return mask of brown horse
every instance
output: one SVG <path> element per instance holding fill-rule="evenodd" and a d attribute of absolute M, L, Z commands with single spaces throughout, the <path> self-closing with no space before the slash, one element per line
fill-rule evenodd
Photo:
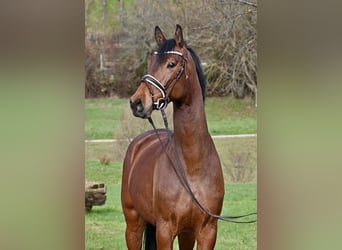
<path fill-rule="evenodd" d="M 177 235 L 180 249 L 193 249 L 196 240 L 198 250 L 209 249 L 214 249 L 217 235 L 217 219 L 208 215 L 201 210 L 188 193 L 174 166 L 181 165 L 193 194 L 204 208 L 214 214 L 220 214 L 224 195 L 224 183 L 220 161 L 215 147 L 208 130 L 204 108 L 205 82 L 199 59 L 191 48 L 187 48 L 183 39 L 182 28 L 177 24 L 174 39 L 166 39 L 159 27 L 155 27 L 155 39 L 158 45 L 158 49 L 148 60 L 147 74 L 142 79 L 140 85 L 130 100 L 131 109 L 136 117 L 149 118 L 153 110 L 164 109 L 169 102 L 173 102 L 173 110 L 174 132 L 163 129 L 155 131 L 149 131 L 135 138 L 129 146 L 124 161 L 122 183 L 122 206 L 126 222 L 126 243 L 129 250 L 137 250 L 142 248 L 142 235 L 145 230 L 145 246 L 149 249 L 172 249 L 174 239 Z M 179 158 L 178 162 L 175 158 L 176 153 Z"/>

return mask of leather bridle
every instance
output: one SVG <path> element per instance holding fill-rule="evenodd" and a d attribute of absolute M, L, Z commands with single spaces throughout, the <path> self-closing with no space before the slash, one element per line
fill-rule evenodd
<path fill-rule="evenodd" d="M 169 96 L 176 82 L 180 79 L 182 75 L 185 70 L 186 63 L 187 61 L 187 57 L 180 52 L 176 51 L 168 51 L 162 53 L 164 54 L 177 55 L 181 57 L 183 59 L 181 67 L 178 70 L 175 76 L 174 77 L 167 80 L 165 84 L 162 84 L 157 78 L 150 74 L 147 74 L 142 77 L 141 81 L 147 84 L 152 100 L 153 104 L 153 108 L 156 110 L 163 110 L 167 107 L 169 100 Z M 154 87 L 161 93 L 162 97 L 155 100 L 155 95 L 152 89 L 151 88 L 152 85 Z M 157 55 L 161 53 L 155 52 L 154 51 L 154 55 Z M 185 50 L 185 54 L 186 54 L 186 48 Z"/>

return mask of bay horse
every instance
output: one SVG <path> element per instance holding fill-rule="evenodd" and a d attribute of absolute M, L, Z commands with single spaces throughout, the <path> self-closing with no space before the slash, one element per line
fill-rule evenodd
<path fill-rule="evenodd" d="M 166 39 L 160 28 L 155 26 L 155 37 L 158 47 L 157 51 L 148 59 L 147 74 L 143 77 L 137 90 L 130 98 L 130 105 L 134 115 L 144 119 L 149 118 L 154 110 L 164 109 L 169 103 L 173 102 L 173 132 L 166 129 L 151 130 L 140 135 L 133 140 L 129 146 L 124 159 L 122 180 L 121 201 L 126 224 L 125 238 L 128 250 L 141 250 L 143 242 L 143 234 L 145 230 L 145 249 L 171 250 L 174 240 L 177 236 L 180 250 L 193 249 L 196 241 L 198 250 L 214 249 L 217 235 L 217 219 L 203 212 L 188 193 L 174 166 L 180 163 L 183 169 L 185 176 L 194 195 L 204 208 L 214 214 L 221 214 L 224 194 L 224 181 L 219 157 L 212 139 L 208 131 L 204 106 L 206 82 L 198 58 L 192 49 L 186 46 L 181 26 L 177 25 L 173 39 Z M 175 159 L 175 152 L 179 160 Z"/>

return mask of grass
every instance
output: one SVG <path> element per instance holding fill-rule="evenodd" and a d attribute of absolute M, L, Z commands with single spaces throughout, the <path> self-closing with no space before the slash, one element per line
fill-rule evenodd
<path fill-rule="evenodd" d="M 86 214 L 85 222 L 86 244 L 86 250 L 111 249 L 117 250 L 126 249 L 124 234 L 126 224 L 122 213 L 120 200 L 122 160 L 128 142 L 112 142 L 108 143 L 87 143 L 85 146 L 86 180 L 104 182 L 107 187 L 107 200 L 105 206 L 94 206 L 92 210 Z M 224 171 L 226 192 L 222 215 L 238 215 L 256 211 L 256 137 L 248 138 L 215 139 L 215 144 L 219 154 Z M 147 122 L 137 118 L 132 117 L 128 105 L 128 101 L 124 99 L 86 99 L 85 104 L 86 123 L 85 128 L 85 139 L 107 139 L 118 138 L 119 133 L 130 132 L 124 135 L 133 135 L 130 129 L 137 133 L 136 128 L 145 130 L 151 128 Z M 206 98 L 206 111 L 209 129 L 211 134 L 237 134 L 256 133 L 256 109 L 252 100 L 238 100 L 231 98 Z M 248 224 L 242 225 L 223 222 L 219 222 L 216 250 L 235 249 L 256 249 L 256 224 Z M 110 163 L 106 165 L 100 162 L 103 157 L 110 159 Z M 178 249 L 176 242 L 173 249 Z"/>
<path fill-rule="evenodd" d="M 257 129 L 256 116 L 256 110 L 253 100 L 240 100 L 233 98 L 223 97 L 225 98 L 207 98 L 205 106 L 208 123 L 209 131 L 212 135 L 225 134 L 241 134 L 256 133 Z M 85 130 L 85 139 L 113 139 L 116 131 L 120 122 L 120 118 L 123 112 L 129 112 L 128 101 L 127 99 L 85 99 L 85 117 L 86 121 Z"/>
<path fill-rule="evenodd" d="M 126 249 L 124 236 L 125 224 L 121 208 L 120 198 L 121 182 L 121 172 L 122 170 L 121 163 L 112 163 L 108 165 L 103 165 L 98 162 L 100 161 L 95 161 L 87 160 L 86 177 L 88 179 L 100 181 L 105 183 L 107 187 L 107 197 L 106 204 L 100 207 L 93 207 L 91 211 L 86 214 L 86 224 L 85 222 L 86 239 L 85 244 L 87 249 L 91 250 L 100 249 Z"/>
<path fill-rule="evenodd" d="M 107 187 L 107 200 L 105 205 L 97 207 L 95 206 L 91 211 L 86 214 L 86 250 L 105 249 L 116 249 L 114 250 L 126 249 L 124 236 L 125 226 L 124 218 L 121 210 L 120 195 L 120 191 L 122 164 L 117 162 L 106 165 L 101 165 L 99 161 L 87 160 L 86 176 L 88 179 L 97 180 L 106 183 Z M 215 249 L 219 250 L 232 249 L 256 249 L 256 224 L 248 224 L 242 225 L 223 222 L 219 222 L 219 226 L 217 242 Z M 222 214 L 231 215 L 244 214 L 252 211 L 256 211 L 256 183 L 226 183 L 226 192 Z M 178 249 L 175 244 L 173 249 Z"/>
<path fill-rule="evenodd" d="M 128 105 L 128 100 L 111 98 L 112 99 L 85 99 L 85 121 L 86 119 L 85 128 L 85 139 L 112 139 L 114 136 L 114 132 L 117 128 L 120 118 L 121 114 L 125 109 Z"/>
<path fill-rule="evenodd" d="M 219 154 L 222 166 L 224 170 L 226 181 L 231 182 L 235 181 L 244 182 L 256 182 L 257 154 L 256 150 L 257 144 L 257 140 L 256 136 L 251 138 L 240 138 L 218 139 L 214 140 L 217 150 Z M 92 166 L 87 166 L 93 162 L 100 162 L 101 158 L 109 158 L 111 162 L 121 162 L 124 156 L 125 150 L 129 142 L 122 142 L 94 143 L 87 143 L 85 148 L 86 166 L 86 170 Z M 93 176 L 92 174 L 91 178 L 96 178 L 99 176 Z M 240 173 L 240 179 L 236 175 Z M 239 167 L 243 170 L 241 173 Z"/>
<path fill-rule="evenodd" d="M 207 98 L 205 105 L 206 114 L 207 118 L 209 131 L 212 135 L 227 134 L 245 134 L 256 133 L 257 129 L 256 116 L 257 115 L 256 108 L 254 105 L 254 101 L 250 99 L 243 100 L 239 100 L 234 98 L 226 97 L 222 98 L 215 97 L 211 98 Z"/>

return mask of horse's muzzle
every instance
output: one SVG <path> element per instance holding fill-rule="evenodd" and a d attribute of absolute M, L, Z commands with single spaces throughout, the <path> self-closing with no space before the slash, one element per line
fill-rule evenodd
<path fill-rule="evenodd" d="M 145 118 L 143 119 L 150 117 L 152 109 L 152 106 L 150 109 L 146 110 L 145 109 L 143 103 L 140 98 L 139 98 L 134 101 L 130 100 L 130 106 L 134 116 L 142 118 Z"/>

